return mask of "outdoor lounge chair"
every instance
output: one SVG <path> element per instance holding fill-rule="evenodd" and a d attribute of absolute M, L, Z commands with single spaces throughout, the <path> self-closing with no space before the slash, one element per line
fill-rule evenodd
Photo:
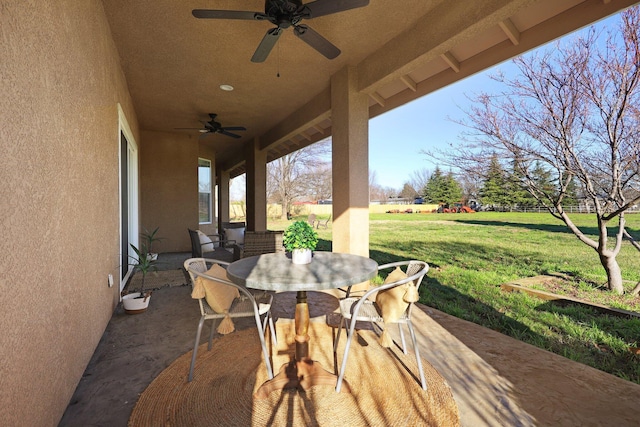
<path fill-rule="evenodd" d="M 206 239 L 203 240 L 197 230 L 188 229 L 192 250 L 191 258 L 201 258 L 203 257 L 217 259 L 224 261 L 231 262 L 239 259 L 241 252 L 239 247 L 234 240 L 225 240 L 221 234 L 205 235 Z"/>
<path fill-rule="evenodd" d="M 307 222 L 310 224 L 312 228 L 315 226 L 316 219 L 316 215 L 313 213 L 312 213 L 308 215 Z"/>
<path fill-rule="evenodd" d="M 325 220 L 317 220 L 316 227 L 316 229 L 320 229 L 318 228 L 322 227 L 326 229 L 328 228 L 328 223 L 329 223 L 331 219 L 331 215 Z"/>
<path fill-rule="evenodd" d="M 238 296 L 234 298 L 225 312 L 216 312 L 207 301 L 217 295 L 209 293 L 206 297 L 198 298 L 201 315 L 197 329 L 189 373 L 188 382 L 193 379 L 194 368 L 203 325 L 206 320 L 214 320 L 211 328 L 208 345 L 208 351 L 212 349 L 212 341 L 215 329 L 216 318 L 222 322 L 225 318 L 249 317 L 253 316 L 259 333 L 260 342 L 264 356 L 268 379 L 273 379 L 272 367 L 264 336 L 268 324 L 270 329 L 272 344 L 277 343 L 275 331 L 271 314 L 271 307 L 273 299 L 273 295 L 265 291 L 252 290 L 229 281 L 207 274 L 213 265 L 217 264 L 226 270 L 229 263 L 217 260 L 201 258 L 191 258 L 184 261 L 184 267 L 191 277 L 192 290 L 196 285 L 196 279 L 200 277 L 212 282 L 216 287 L 221 286 L 222 292 L 235 291 L 227 287 L 237 289 Z"/>
<path fill-rule="evenodd" d="M 220 227 L 219 232 L 224 240 L 235 240 L 235 244 L 242 248 L 244 244 L 244 238 L 246 227 L 246 222 L 222 222 Z"/>
<path fill-rule="evenodd" d="M 283 245 L 283 231 L 246 231 L 244 245 L 241 255 L 241 258 L 270 253 L 286 252 Z"/>
<path fill-rule="evenodd" d="M 359 297 L 350 296 L 351 286 L 347 290 L 346 297 L 340 300 L 340 322 L 334 345 L 334 353 L 336 352 L 343 324 L 347 332 L 347 340 L 336 386 L 336 392 L 340 391 L 345 374 L 350 346 L 355 333 L 356 321 L 369 321 L 375 329 L 382 329 L 382 334 L 386 333 L 380 324 L 384 323 L 386 328 L 392 323 L 398 323 L 403 353 L 407 354 L 406 344 L 402 324 L 406 324 L 411 336 L 423 391 L 427 388 L 421 360 L 413 326 L 411 322 L 411 311 L 414 304 L 403 299 L 407 290 L 413 285 L 417 293 L 422 280 L 429 268 L 428 264 L 423 261 L 411 261 L 402 261 L 379 266 L 378 271 L 393 269 L 406 266 L 406 272 L 392 271 L 383 285 L 372 287 Z M 394 310 L 393 316 L 388 316 L 389 311 L 384 308 Z M 385 295 L 384 301 L 380 296 L 384 291 Z M 368 297 L 375 296 L 376 302 Z M 388 318 L 386 323 L 384 317 Z M 390 307 L 390 303 L 395 306 Z"/>

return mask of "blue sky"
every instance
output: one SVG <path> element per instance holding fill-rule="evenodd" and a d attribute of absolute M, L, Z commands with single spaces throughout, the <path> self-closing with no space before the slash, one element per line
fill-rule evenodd
<path fill-rule="evenodd" d="M 421 150 L 445 149 L 448 143 L 455 143 L 464 128 L 450 119 L 460 119 L 465 116 L 461 108 L 466 108 L 469 104 L 467 96 L 483 91 L 499 90 L 498 85 L 489 78 L 489 74 L 500 68 L 512 68 L 505 64 L 477 74 L 411 102 L 370 120 L 369 125 L 369 167 L 371 172 L 375 172 L 377 185 L 399 189 L 409 180 L 412 172 L 422 169 L 435 170 L 435 165 L 432 160 L 421 154 Z"/>
<path fill-rule="evenodd" d="M 369 170 L 376 173 L 376 184 L 386 187 L 401 189 L 414 171 L 425 169 L 433 171 L 436 165 L 420 151 L 424 150 L 445 149 L 449 143 L 456 144 L 465 128 L 449 119 L 462 119 L 465 115 L 462 109 L 467 109 L 470 104 L 466 95 L 472 96 L 480 92 L 499 93 L 501 85 L 490 79 L 489 75 L 494 74 L 499 70 L 507 77 L 515 76 L 516 68 L 509 60 L 465 79 L 370 120 L 369 125 Z M 620 21 L 618 14 L 596 23 L 597 28 L 616 28 Z M 548 48 L 548 44 L 537 49 Z M 573 33 L 577 34 L 586 28 Z"/>
<path fill-rule="evenodd" d="M 409 182 L 412 172 L 424 169 L 433 171 L 436 165 L 420 151 L 425 150 L 444 149 L 451 143 L 456 144 L 464 128 L 449 119 L 462 119 L 465 115 L 463 110 L 469 107 L 468 97 L 483 91 L 489 93 L 498 93 L 501 85 L 488 78 L 499 70 L 508 77 L 514 76 L 516 68 L 509 60 L 388 112 L 369 121 L 369 170 L 375 172 L 377 184 L 386 187 L 401 189 L 405 182 Z M 231 191 L 231 199 L 241 199 L 244 192 L 244 179 L 232 180 Z M 617 14 L 595 24 L 599 29 L 616 28 L 621 20 Z M 548 48 L 548 44 L 538 49 Z M 586 28 L 573 33 L 577 34 Z"/>

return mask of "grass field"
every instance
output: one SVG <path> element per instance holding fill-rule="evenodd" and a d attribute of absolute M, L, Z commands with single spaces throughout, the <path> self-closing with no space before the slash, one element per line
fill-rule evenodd
<path fill-rule="evenodd" d="M 516 279 L 558 273 L 570 279 L 552 289 L 556 293 L 567 293 L 586 300 L 614 307 L 640 312 L 640 298 L 618 297 L 605 290 L 606 276 L 595 251 L 583 244 L 559 221 L 547 214 L 499 213 L 487 212 L 471 214 L 371 214 L 370 219 L 370 256 L 380 264 L 409 258 L 427 261 L 431 268 L 420 291 L 420 302 L 455 316 L 468 320 L 553 352 L 640 384 L 640 319 L 605 315 L 592 308 L 572 304 L 563 306 L 519 293 L 509 293 L 501 290 L 500 285 Z M 618 257 L 628 291 L 640 280 L 640 253 L 627 242 Z M 588 234 L 596 237 L 595 216 L 575 213 L 571 218 Z M 627 228 L 635 238 L 640 238 L 640 214 L 627 215 Z M 317 250 L 331 250 L 331 228 L 319 230 L 320 242 Z M 274 220 L 269 222 L 269 229 L 285 229 L 289 222 Z M 544 283 L 533 286 L 545 290 Z"/>

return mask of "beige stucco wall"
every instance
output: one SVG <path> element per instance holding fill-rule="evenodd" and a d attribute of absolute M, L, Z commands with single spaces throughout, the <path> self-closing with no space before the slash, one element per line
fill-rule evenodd
<path fill-rule="evenodd" d="M 138 139 L 137 121 L 100 0 L 1 0 L 0 5 L 0 84 L 2 88 L 0 100 L 0 225 L 0 299 L 0 424 L 10 426 L 56 426 L 61 417 L 119 299 L 118 286 L 108 287 L 107 275 L 111 272 L 117 280 L 119 263 L 118 116 L 117 103 L 121 104 L 135 138 Z"/>
<path fill-rule="evenodd" d="M 143 131 L 140 153 L 140 195 L 141 229 L 152 230 L 159 226 L 158 235 L 162 237 L 162 241 L 154 245 L 154 251 L 167 252 L 190 251 L 191 247 L 187 227 L 198 229 L 198 159 L 201 151 L 197 137 L 182 133 L 170 133 Z M 215 161 L 210 152 L 203 148 L 202 157 Z"/>

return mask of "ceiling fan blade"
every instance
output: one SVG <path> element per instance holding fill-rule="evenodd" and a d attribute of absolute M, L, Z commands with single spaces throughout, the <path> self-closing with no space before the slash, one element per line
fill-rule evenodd
<path fill-rule="evenodd" d="M 202 19 L 227 19 L 248 20 L 263 19 L 263 13 L 257 12 L 243 11 L 221 10 L 193 9 L 192 13 L 194 17 Z"/>
<path fill-rule="evenodd" d="M 268 30 L 262 40 L 258 47 L 251 58 L 251 62 L 257 63 L 264 62 L 273 48 L 282 33 L 283 32 L 281 28 L 277 27 Z"/>
<path fill-rule="evenodd" d="M 352 9 L 363 7 L 369 5 L 369 0 L 318 0 L 305 4 L 305 6 L 309 10 L 310 14 L 309 18 L 314 18 Z"/>
<path fill-rule="evenodd" d="M 336 58 L 341 52 L 339 49 L 325 38 L 311 28 L 306 25 L 299 25 L 294 28 L 294 34 L 327 58 L 332 59 Z"/>
<path fill-rule="evenodd" d="M 241 138 L 241 136 L 230 132 L 224 131 L 226 130 L 222 130 L 218 132 L 220 133 L 227 136 L 235 138 Z"/>
<path fill-rule="evenodd" d="M 227 131 L 246 131 L 246 128 L 241 126 L 236 126 L 234 127 L 223 127 L 222 130 Z"/>
<path fill-rule="evenodd" d="M 174 130 L 201 130 L 201 128 L 174 128 Z"/>

